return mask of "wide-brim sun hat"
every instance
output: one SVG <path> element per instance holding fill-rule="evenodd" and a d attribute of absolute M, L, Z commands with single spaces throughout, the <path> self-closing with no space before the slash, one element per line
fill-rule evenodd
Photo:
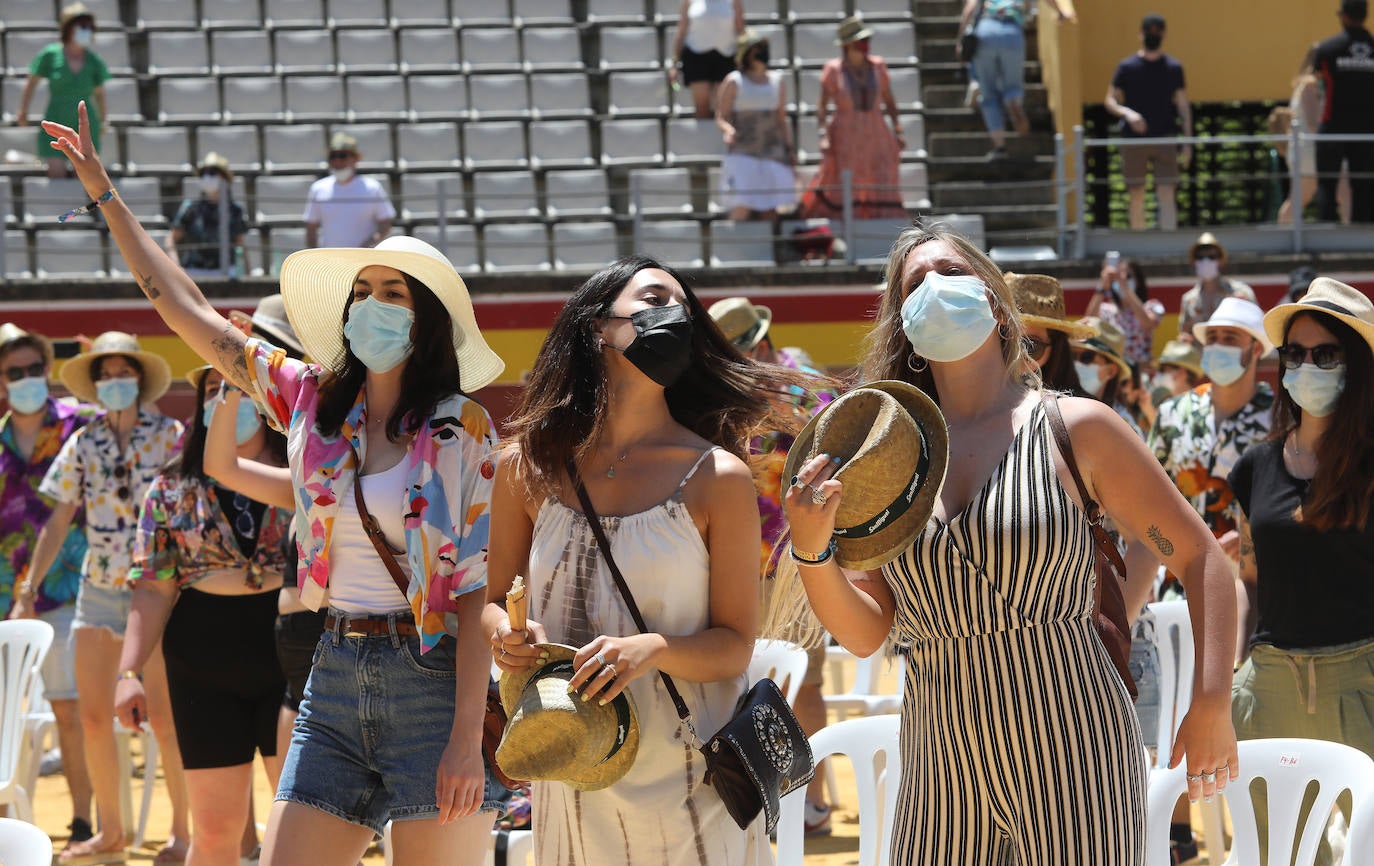
<path fill-rule="evenodd" d="M 214 151 L 208 153 L 201 159 L 197 168 L 197 172 L 203 172 L 208 169 L 219 172 L 225 178 L 226 182 L 232 182 L 234 177 L 228 158 Z"/>
<path fill-rule="evenodd" d="M 1179 340 L 1170 340 L 1163 348 L 1159 356 L 1155 361 L 1156 366 L 1170 365 L 1179 367 L 1192 373 L 1199 378 L 1204 378 L 1205 374 L 1201 366 L 1201 354 L 1196 344 Z"/>
<path fill-rule="evenodd" d="M 1125 336 L 1113 323 L 1093 317 L 1084 317 L 1078 321 L 1091 325 L 1095 330 L 1094 335 L 1072 342 L 1075 347 L 1089 349 L 1112 360 L 1119 369 L 1118 379 L 1127 379 L 1133 374 L 1130 365 L 1124 358 L 1125 348 Z"/>
<path fill-rule="evenodd" d="M 769 43 L 768 37 L 750 28 L 746 28 L 737 38 L 734 59 L 735 67 L 743 72 L 743 61 L 746 54 L 756 45 Z"/>
<path fill-rule="evenodd" d="M 1020 274 L 1006 272 L 1004 278 L 1012 290 L 1015 302 L 1023 323 L 1065 333 L 1071 340 L 1088 338 L 1097 332 L 1091 324 L 1068 318 L 1063 289 L 1059 281 L 1051 276 L 1039 274 Z"/>
<path fill-rule="evenodd" d="M 289 320 L 281 294 L 271 294 L 260 299 L 251 315 L 241 311 L 230 311 L 229 316 L 231 321 L 263 336 L 275 346 L 291 350 L 300 355 L 306 354 Z"/>
<path fill-rule="evenodd" d="M 212 365 L 206 364 L 187 371 L 184 377 L 187 382 L 191 385 L 193 389 L 199 390 L 201 383 L 213 368 Z"/>
<path fill-rule="evenodd" d="M 627 689 L 604 706 L 568 692 L 568 683 L 576 671 L 573 660 L 577 651 L 574 647 L 552 643 L 534 645 L 548 653 L 548 660 L 518 672 L 503 672 L 499 688 L 501 701 L 509 719 L 495 754 L 497 765 L 512 779 L 558 781 L 583 792 L 602 789 L 621 779 L 633 765 L 640 744 L 640 727 L 634 700 Z"/>
<path fill-rule="evenodd" d="M 88 18 L 94 21 L 96 17 L 85 4 L 80 2 L 75 2 L 62 7 L 59 14 L 58 23 L 58 27 L 59 31 L 64 30 L 70 22 L 83 18 Z"/>
<path fill-rule="evenodd" d="M 747 297 L 732 297 L 715 302 L 708 308 L 708 313 L 726 338 L 742 352 L 748 352 L 757 346 L 767 334 L 772 321 L 772 310 L 766 306 L 753 304 Z"/>
<path fill-rule="evenodd" d="M 1349 285 L 1327 277 L 1318 277 L 1311 284 L 1304 298 L 1299 302 L 1278 305 L 1264 315 L 1263 323 L 1268 339 L 1275 345 L 1283 344 L 1289 321 L 1295 315 L 1304 311 L 1324 313 L 1333 317 L 1355 330 L 1370 346 L 1374 353 L 1374 303 L 1360 291 Z"/>
<path fill-rule="evenodd" d="M 860 15 L 853 15 L 843 20 L 838 28 L 838 34 L 834 44 L 841 46 L 872 37 L 873 32 L 864 22 Z"/>
<path fill-rule="evenodd" d="M 319 248 L 294 252 L 283 261 L 280 277 L 281 291 L 287 315 L 305 353 L 319 364 L 337 370 L 344 357 L 343 320 L 344 305 L 350 302 L 353 283 L 360 271 L 369 266 L 391 267 L 420 281 L 439 299 L 451 318 L 453 344 L 460 371 L 460 388 L 470 394 L 495 380 L 504 371 L 505 363 L 486 343 L 476 323 L 473 306 L 464 281 L 446 257 L 431 245 L 413 237 L 391 236 L 371 248 Z"/>
<path fill-rule="evenodd" d="M 122 332 L 110 331 L 101 334 L 93 342 L 90 350 L 66 361 L 61 370 L 60 379 L 70 392 L 85 402 L 98 402 L 97 392 L 92 374 L 96 362 L 105 357 L 122 355 L 135 359 L 142 369 L 139 399 L 140 403 L 151 403 L 164 395 L 169 388 L 173 377 L 169 363 L 158 354 L 142 350 L 135 336 Z"/>
<path fill-rule="evenodd" d="M 51 340 L 45 336 L 34 332 L 27 331 L 12 322 L 4 322 L 0 327 L 0 356 L 4 355 L 14 342 L 23 339 L 33 340 L 38 344 L 45 363 L 51 365 L 54 359 L 54 354 Z"/>
<path fill-rule="evenodd" d="M 855 570 L 879 569 L 903 553 L 928 524 L 944 480 L 949 456 L 948 426 L 937 406 L 923 391 L 905 382 L 885 380 L 863 384 L 826 405 L 803 429 L 788 452 L 783 471 L 784 480 L 795 476 L 804 463 L 823 453 L 841 461 L 833 476 L 844 485 L 835 518 L 836 561 L 843 567 Z"/>
<path fill-rule="evenodd" d="M 1208 320 L 1194 324 L 1192 331 L 1194 337 L 1199 343 L 1206 344 L 1206 331 L 1211 328 L 1222 327 L 1236 328 L 1249 334 L 1261 344 L 1266 354 L 1273 349 L 1275 344 L 1268 336 L 1265 329 L 1265 316 L 1261 308 L 1255 303 L 1246 299 L 1234 297 L 1229 297 L 1222 300 Z"/>

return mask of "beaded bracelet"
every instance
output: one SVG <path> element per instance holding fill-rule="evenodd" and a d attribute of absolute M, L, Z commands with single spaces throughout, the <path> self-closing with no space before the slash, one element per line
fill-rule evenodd
<path fill-rule="evenodd" d="M 789 544 L 790 554 L 794 561 L 804 565 L 817 565 L 825 563 L 833 557 L 836 547 L 833 538 L 824 551 L 818 554 L 813 554 L 800 551 L 793 545 Z"/>
<path fill-rule="evenodd" d="M 64 223 L 77 216 L 92 212 L 97 209 L 103 204 L 117 197 L 117 192 L 113 187 L 97 198 L 89 202 L 84 206 L 67 212 L 59 217 L 59 223 Z"/>

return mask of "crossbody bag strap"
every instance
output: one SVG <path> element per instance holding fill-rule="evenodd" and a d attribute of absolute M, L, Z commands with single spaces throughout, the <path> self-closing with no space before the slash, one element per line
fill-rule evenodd
<path fill-rule="evenodd" d="M 1104 514 L 1099 503 L 1089 495 L 1075 458 L 1070 436 L 1061 412 L 1057 395 L 1051 392 L 1045 392 L 1042 398 L 1051 432 L 1074 481 L 1085 513 L 1089 521 L 1092 536 L 1098 553 L 1104 556 L 1116 571 L 1118 576 L 1124 576 L 1126 572 L 1125 565 L 1117 548 L 1102 525 Z"/>
<path fill-rule="evenodd" d="M 378 522 L 368 509 L 365 501 L 361 482 L 362 470 L 362 462 L 356 450 L 353 450 L 355 469 L 353 481 L 353 489 L 356 508 L 366 535 L 372 543 L 393 581 L 404 597 L 408 598 L 409 579 L 405 575 L 397 562 L 396 555 L 387 542 Z"/>
<path fill-rule="evenodd" d="M 615 583 L 640 633 L 649 633 L 648 628 L 629 588 L 611 552 L 611 547 L 596 511 L 578 473 L 574 461 L 569 457 L 566 468 L 590 528 Z M 658 673 L 674 705 L 679 718 L 690 726 L 690 710 L 669 675 L 659 669 Z"/>

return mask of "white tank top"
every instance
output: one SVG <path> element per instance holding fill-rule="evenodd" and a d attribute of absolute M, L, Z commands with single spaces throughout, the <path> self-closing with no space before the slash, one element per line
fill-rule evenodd
<path fill-rule="evenodd" d="M 693 52 L 700 53 L 715 50 L 728 57 L 733 57 L 736 38 L 734 27 L 734 17 L 733 0 L 691 0 L 688 9 L 689 25 L 685 43 Z"/>
<path fill-rule="evenodd" d="M 353 614 L 375 614 L 411 608 L 408 602 L 396 585 L 364 530 L 355 503 L 353 488 L 351 484 L 344 486 L 330 541 L 329 604 Z M 368 508 L 377 520 L 389 546 L 402 552 L 396 559 L 404 574 L 410 577 L 410 565 L 404 553 L 405 539 L 402 513 L 406 482 L 406 461 L 403 457 L 396 465 L 379 473 L 362 476 L 361 483 Z"/>

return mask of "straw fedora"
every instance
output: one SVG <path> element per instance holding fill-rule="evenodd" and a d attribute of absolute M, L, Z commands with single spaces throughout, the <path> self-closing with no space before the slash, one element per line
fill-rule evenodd
<path fill-rule="evenodd" d="M 626 690 L 605 706 L 581 699 L 567 690 L 576 669 L 573 662 L 577 648 L 558 644 L 536 644 L 549 655 L 548 661 L 516 673 L 503 673 L 500 683 L 500 699 L 509 719 L 495 754 L 498 765 L 512 778 L 559 781 L 578 790 L 589 791 L 603 789 L 623 777 L 634 763 L 640 740 L 640 727 L 633 698 Z"/>
<path fill-rule="evenodd" d="M 1220 263 L 1224 265 L 1229 258 L 1226 250 L 1213 233 L 1209 231 L 1202 233 L 1190 247 L 1188 253 L 1189 262 L 1195 261 L 1198 251 L 1203 248 L 1212 247 L 1218 251 L 1220 258 Z"/>
<path fill-rule="evenodd" d="M 1229 297 L 1222 300 L 1209 319 L 1193 325 L 1193 336 L 1200 343 L 1205 343 L 1207 329 L 1219 327 L 1230 327 L 1245 331 L 1261 344 L 1266 355 L 1275 346 L 1266 334 L 1264 322 L 1264 313 L 1256 303 L 1242 298 Z"/>
<path fill-rule="evenodd" d="M 782 477 L 795 476 L 803 463 L 824 452 L 841 461 L 834 477 L 845 485 L 836 515 L 836 561 L 843 567 L 861 571 L 879 568 L 899 556 L 926 527 L 944 480 L 949 454 L 948 430 L 944 418 L 932 400 L 915 386 L 899 381 L 877 381 L 857 387 L 824 407 L 803 429 L 788 452 Z"/>
<path fill-rule="evenodd" d="M 373 265 L 392 267 L 416 279 L 428 287 L 448 311 L 452 325 L 452 339 L 459 366 L 462 391 L 471 394 L 496 379 L 504 369 L 504 361 L 489 348 L 477 326 L 470 296 L 460 275 L 446 257 L 430 244 L 411 237 L 391 236 L 371 248 L 324 248 L 303 250 L 290 254 L 281 265 L 280 283 L 287 316 L 306 354 L 319 364 L 338 369 L 344 358 L 342 318 L 344 306 L 349 302 L 353 282 L 360 270 Z"/>
<path fill-rule="evenodd" d="M 224 178 L 226 182 L 232 182 L 234 176 L 230 166 L 228 158 L 212 150 L 199 161 L 198 172 L 203 172 L 208 169 L 219 172 Z"/>
<path fill-rule="evenodd" d="M 836 45 L 846 45 L 853 42 L 873 37 L 873 31 L 867 27 L 860 15 L 853 15 L 843 20 L 838 28 L 838 37 L 835 42 Z"/>
<path fill-rule="evenodd" d="M 73 21 L 83 18 L 88 18 L 94 21 L 94 15 L 84 3 L 76 2 L 63 7 L 60 12 L 58 20 L 58 27 L 59 31 L 63 30 Z"/>
<path fill-rule="evenodd" d="M 27 331 L 12 322 L 6 322 L 0 325 L 0 356 L 3 356 L 14 342 L 25 339 L 34 341 L 38 346 L 46 364 L 51 365 L 54 358 L 53 347 L 50 339 L 40 334 Z"/>
<path fill-rule="evenodd" d="M 765 306 L 752 304 L 747 297 L 734 297 L 721 300 L 712 304 L 708 310 L 711 317 L 727 339 L 731 342 L 742 352 L 748 352 L 757 346 L 767 334 L 771 324 L 772 314 L 771 309 Z"/>
<path fill-rule="evenodd" d="M 1083 339 L 1095 334 L 1091 325 L 1069 319 L 1066 312 L 1063 288 L 1057 279 L 1047 275 L 1037 274 L 1020 274 L 1006 272 L 1004 278 L 1012 290 L 1023 323 L 1063 332 L 1071 339 Z"/>
<path fill-rule="evenodd" d="M 1327 277 L 1318 277 L 1311 284 L 1302 301 L 1276 306 L 1263 316 L 1263 325 L 1269 339 L 1275 346 L 1284 342 L 1289 320 L 1298 313 L 1307 310 L 1328 314 L 1355 330 L 1370 346 L 1374 353 L 1374 303 L 1358 289 Z"/>
<path fill-rule="evenodd" d="M 1111 359 L 1119 368 L 1118 379 L 1125 379 L 1131 376 L 1130 364 L 1124 359 L 1125 349 L 1125 336 L 1115 325 L 1110 322 L 1093 317 L 1083 317 L 1079 322 L 1093 326 L 1096 332 L 1093 336 L 1074 341 L 1074 346 L 1090 349 Z"/>
<path fill-rule="evenodd" d="M 743 61 L 750 49 L 757 45 L 770 43 L 768 37 L 751 28 L 746 28 L 737 38 L 734 60 L 736 68 L 743 72 Z"/>
<path fill-rule="evenodd" d="M 357 140 L 353 135 L 340 131 L 333 134 L 330 140 L 330 145 L 329 149 L 332 151 L 345 151 L 353 153 L 355 155 L 359 155 Z"/>
<path fill-rule="evenodd" d="M 265 337 L 270 343 L 293 352 L 299 356 L 304 356 L 305 352 L 290 323 L 281 294 L 271 294 L 260 299 L 251 315 L 237 310 L 229 312 L 229 319 L 239 326 L 248 328 L 252 335 Z"/>
<path fill-rule="evenodd" d="M 1170 365 L 1179 367 L 1192 373 L 1199 378 L 1206 378 L 1201 366 L 1201 353 L 1195 344 L 1178 340 L 1171 340 L 1165 345 L 1156 361 L 1156 366 Z"/>
<path fill-rule="evenodd" d="M 184 377 L 187 382 L 191 385 L 193 389 L 199 390 L 200 384 L 203 380 L 213 368 L 212 365 L 205 364 L 187 371 Z"/>
<path fill-rule="evenodd" d="M 142 368 L 139 402 L 151 404 L 167 392 L 172 380 L 170 365 L 160 355 L 142 350 L 135 336 L 117 331 L 108 331 L 95 338 L 89 351 L 78 355 L 63 364 L 60 375 L 61 381 L 72 393 L 85 402 L 97 402 L 97 392 L 92 374 L 96 362 L 103 357 L 122 355 L 133 358 Z"/>

